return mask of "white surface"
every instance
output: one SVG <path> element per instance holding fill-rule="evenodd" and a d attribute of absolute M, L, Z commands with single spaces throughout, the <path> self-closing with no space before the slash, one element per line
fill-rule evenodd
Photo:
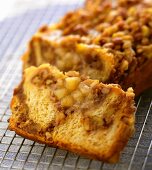
<path fill-rule="evenodd" d="M 0 0 L 0 20 L 2 20 L 6 17 L 16 15 L 20 13 L 22 13 L 26 11 L 28 9 L 40 8 L 47 5 L 52 4 L 52 5 L 59 4 L 73 4 L 77 2 L 78 4 L 78 2 L 82 2 L 84 0 Z"/>
<path fill-rule="evenodd" d="M 16 15 L 20 13 L 22 13 L 26 11 L 27 9 L 31 9 L 38 8 L 42 7 L 52 2 L 54 0 L 0 0 L 0 20 L 2 20 L 6 17 Z"/>

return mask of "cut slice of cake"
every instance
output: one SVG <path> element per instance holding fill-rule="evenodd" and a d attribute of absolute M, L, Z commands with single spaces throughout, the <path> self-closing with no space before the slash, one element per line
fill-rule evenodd
<path fill-rule="evenodd" d="M 24 64 L 24 69 L 32 65 L 37 66 L 38 66 L 45 63 L 50 63 L 50 64 L 55 66 L 60 70 L 65 72 L 66 71 L 78 71 L 83 75 L 90 76 L 90 78 L 94 79 L 98 79 L 98 80 L 103 82 L 107 82 L 110 78 L 115 69 L 115 64 L 116 62 L 113 55 L 106 49 L 94 44 L 90 45 L 83 42 L 88 40 L 84 39 L 86 38 L 80 38 L 80 36 L 76 35 L 62 36 L 60 30 L 52 30 L 51 28 L 47 27 L 45 28 L 48 29 L 42 32 L 41 31 L 36 34 L 35 35 L 30 42 L 29 47 L 29 51 L 25 54 L 23 58 Z"/>
<path fill-rule="evenodd" d="M 71 35 L 63 36 L 61 30 L 53 30 L 49 27 L 43 27 L 43 30 L 41 30 L 35 34 L 29 44 L 28 50 L 23 57 L 23 69 L 27 68 L 30 66 L 38 66 L 45 63 L 50 63 L 58 68 L 62 71 L 69 71 L 71 70 L 80 72 L 80 74 L 88 76 L 93 79 L 97 79 L 104 83 L 113 83 L 120 84 L 123 89 L 126 90 L 130 87 L 133 87 L 136 95 L 138 95 L 146 89 L 152 87 L 152 78 L 151 80 L 152 72 L 151 68 L 152 64 L 152 58 L 150 54 L 151 49 L 150 45 L 141 47 L 143 55 L 136 58 L 134 53 L 131 47 L 131 43 L 126 39 L 132 37 L 127 36 L 123 33 L 116 35 L 121 37 L 112 39 L 114 47 L 117 45 L 117 39 L 122 46 L 126 46 L 123 53 L 118 50 L 113 50 L 108 47 L 101 47 L 100 45 L 92 44 L 87 44 L 88 38 L 86 37 L 81 37 L 78 35 Z M 100 37 L 98 41 L 102 40 Z"/>
<path fill-rule="evenodd" d="M 151 39 L 152 31 L 151 17 L 152 13 L 152 3 L 141 0 L 117 0 L 114 6 L 110 0 L 95 0 L 97 1 L 87 0 L 85 8 L 76 10 L 65 15 L 61 21 L 52 26 L 46 26 L 40 29 L 32 38 L 27 51 L 23 58 L 24 68 L 31 66 L 39 66 L 40 64 L 49 63 L 57 67 L 63 71 L 67 71 L 74 70 L 98 80 L 104 83 L 112 83 L 119 84 L 125 90 L 130 87 L 133 87 L 136 95 L 138 95 L 146 89 L 152 87 L 152 52 L 152 43 Z M 87 9 L 90 8 L 93 2 L 95 6 L 93 10 Z"/>
<path fill-rule="evenodd" d="M 123 149 L 134 132 L 134 124 L 135 120 L 134 115 L 135 111 L 134 102 L 134 94 L 132 89 L 130 88 L 125 92 L 117 85 L 112 84 L 106 85 L 96 80 L 89 79 L 83 76 L 80 76 L 78 72 L 71 71 L 64 74 L 55 67 L 48 64 L 45 64 L 38 67 L 31 67 L 26 69 L 21 84 L 15 89 L 11 105 L 12 114 L 9 123 L 9 129 L 26 138 L 52 146 L 56 146 L 95 159 L 113 163 L 118 161 L 120 153 Z"/>

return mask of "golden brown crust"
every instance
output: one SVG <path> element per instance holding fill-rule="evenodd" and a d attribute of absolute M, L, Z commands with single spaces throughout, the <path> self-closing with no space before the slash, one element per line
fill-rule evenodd
<path fill-rule="evenodd" d="M 33 134 L 31 134 L 27 132 L 22 129 L 21 129 L 14 125 L 15 120 L 11 119 L 9 121 L 9 127 L 7 127 L 11 130 L 17 132 L 15 133 L 23 137 L 34 141 L 40 143 L 44 143 L 48 145 L 53 146 L 53 145 L 48 142 L 45 141 L 44 138 L 41 137 Z"/>
<path fill-rule="evenodd" d="M 115 134 L 115 141 L 111 147 L 109 151 L 106 155 L 100 154 L 94 152 L 88 151 L 81 147 L 81 148 L 78 147 L 69 143 L 64 143 L 63 141 L 59 141 L 50 143 L 50 141 L 48 141 L 43 137 L 37 136 L 39 135 L 31 134 L 29 133 L 24 130 L 19 128 L 14 124 L 15 120 L 11 119 L 10 118 L 9 125 L 9 129 L 15 131 L 18 135 L 22 135 L 21 136 L 39 143 L 46 144 L 50 146 L 57 146 L 63 149 L 65 149 L 88 157 L 92 159 L 96 159 L 98 160 L 107 162 L 112 163 L 116 163 L 119 159 L 119 154 L 126 145 L 128 141 L 128 140 L 132 135 L 134 131 L 135 130 L 131 128 L 133 127 L 128 127 L 128 125 L 123 123 L 120 123 L 119 128 L 117 134 Z M 125 136 L 124 134 L 125 131 Z"/>
<path fill-rule="evenodd" d="M 15 126 L 13 122 L 15 120 L 11 119 L 10 118 L 9 125 L 9 129 L 16 132 L 16 134 L 17 134 L 23 137 L 34 141 L 42 144 L 46 144 L 46 145 L 55 147 L 57 146 L 62 149 L 68 150 L 69 151 L 74 152 L 81 155 L 86 156 L 91 159 L 93 159 L 110 163 L 114 163 L 118 162 L 120 154 L 119 154 L 126 145 L 128 141 L 128 137 L 129 139 L 131 134 L 132 136 L 132 131 L 130 128 L 128 131 L 128 126 L 124 126 L 126 125 L 120 127 L 120 133 L 114 138 L 118 138 L 117 137 L 121 139 L 121 141 L 119 141 L 113 144 L 112 149 L 107 155 L 100 154 L 100 155 L 93 152 L 92 153 L 88 153 L 88 151 L 82 148 L 79 148 L 75 146 L 70 144 L 66 144 L 61 141 L 60 141 L 56 143 L 51 143 L 44 138 L 37 135 L 32 134 L 28 133 L 22 129 L 19 128 Z M 124 131 L 126 131 L 125 133 L 126 137 L 124 137 Z"/>
<path fill-rule="evenodd" d="M 131 74 L 126 78 L 122 84 L 122 86 L 125 90 L 129 86 L 133 87 L 136 95 L 138 96 L 140 94 L 145 90 L 152 87 L 152 77 L 151 79 L 152 75 L 152 59 L 149 59 L 148 61 L 144 63 L 141 67 L 137 68 L 137 70 Z"/>
<path fill-rule="evenodd" d="M 113 123 L 107 124 L 107 123 L 93 129 L 86 130 L 83 121 L 82 117 L 96 112 L 99 113 L 95 109 L 98 105 L 94 105 L 94 109 L 82 114 L 78 113 L 69 114 L 64 120 L 58 124 L 56 124 L 49 130 L 50 136 L 45 136 L 48 128 L 45 128 L 43 131 L 38 129 L 42 126 L 41 121 L 44 117 L 40 118 L 40 122 L 36 121 L 30 117 L 31 112 L 35 115 L 38 113 L 31 111 L 30 102 L 28 105 L 28 101 L 33 99 L 27 96 L 34 91 L 41 88 L 41 92 L 47 90 L 47 86 L 44 87 L 39 84 L 35 84 L 35 81 L 31 82 L 35 76 L 44 73 L 41 78 L 43 82 L 43 75 L 45 79 L 47 78 L 46 74 L 49 74 L 49 77 L 55 75 L 58 77 L 64 77 L 62 73 L 59 72 L 54 68 L 47 65 L 44 65 L 39 68 L 30 68 L 25 72 L 23 81 L 14 92 L 14 95 L 11 104 L 11 108 L 13 113 L 10 119 L 9 124 L 9 129 L 14 131 L 18 134 L 26 138 L 42 143 L 52 146 L 57 146 L 64 149 L 75 152 L 79 154 L 84 155 L 90 158 L 101 160 L 107 162 L 114 163 L 118 161 L 120 153 L 132 135 L 134 131 L 134 110 L 135 112 L 133 97 L 134 99 L 134 94 L 130 88 L 126 93 L 120 89 L 118 85 L 108 85 L 100 84 L 96 86 L 98 90 L 100 86 L 102 91 L 95 91 L 97 92 L 98 96 L 101 93 L 101 104 L 105 103 L 105 107 L 111 100 L 115 99 L 107 108 L 103 116 L 105 118 L 111 113 L 115 114 L 114 118 Z M 66 74 L 70 76 L 70 80 L 72 75 L 79 76 L 78 74 L 70 72 Z M 72 133 L 77 133 L 77 130 L 81 132 L 74 139 Z M 92 140 L 93 138 L 98 145 L 91 144 L 88 140 Z M 37 93 L 35 93 L 34 101 L 41 99 L 37 99 Z M 84 82 L 89 81 L 86 83 L 93 82 L 92 80 L 83 80 Z M 81 142 L 76 142 L 78 138 L 82 138 Z M 27 88 L 32 90 L 26 94 Z M 99 109 L 104 109 L 104 106 L 100 105 Z M 93 115 L 90 115 L 92 120 L 94 119 Z M 42 99 L 47 100 L 48 102 L 48 97 Z M 46 101 L 45 102 L 46 108 L 50 107 L 46 105 Z M 54 111 L 57 116 L 59 113 Z M 37 108 L 41 108 L 40 104 Z M 109 110 L 110 113 L 107 113 L 108 108 Z M 53 121 L 50 118 L 49 122 Z M 86 137 L 83 140 L 83 135 Z M 103 94 L 109 94 L 107 95 L 103 96 Z M 49 103 L 53 102 L 51 99 Z M 34 103 L 31 104 L 34 106 Z M 38 128 L 37 132 L 36 128 Z M 100 144 L 100 140 L 102 141 Z M 52 73 L 49 73 L 51 71 Z"/>

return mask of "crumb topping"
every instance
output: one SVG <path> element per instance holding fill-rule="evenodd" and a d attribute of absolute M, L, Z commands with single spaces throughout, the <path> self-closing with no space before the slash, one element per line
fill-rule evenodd
<path fill-rule="evenodd" d="M 109 115 L 93 115 L 93 116 L 88 114 L 91 109 L 93 108 L 98 111 L 102 103 L 107 97 L 110 93 L 111 91 L 111 87 L 106 87 L 98 82 L 100 81 L 98 80 L 92 80 L 85 77 L 81 77 L 78 72 L 72 71 L 68 72 L 64 75 L 59 78 L 56 78 L 59 76 L 52 74 L 49 70 L 49 73 L 47 69 L 44 68 L 39 70 L 39 72 L 31 78 L 31 83 L 39 87 L 44 86 L 45 86 L 50 89 L 51 95 L 51 101 L 53 101 L 56 108 L 57 108 L 58 112 L 55 119 L 55 126 L 65 121 L 65 118 L 71 114 L 76 113 L 80 113 L 84 116 L 82 116 L 82 121 L 86 130 L 88 131 L 93 130 L 95 130 L 99 128 L 105 128 L 109 126 L 112 124 L 115 110 L 114 111 L 110 111 Z M 121 99 L 117 99 L 114 95 L 111 99 L 107 100 L 105 104 L 107 108 L 108 108 L 110 101 L 111 103 L 114 99 L 116 104 L 117 105 L 111 107 L 116 108 L 117 108 Z"/>

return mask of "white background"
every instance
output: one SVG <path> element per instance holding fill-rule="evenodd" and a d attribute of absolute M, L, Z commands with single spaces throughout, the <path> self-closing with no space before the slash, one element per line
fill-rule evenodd
<path fill-rule="evenodd" d="M 70 4 L 78 2 L 82 1 L 81 2 L 84 0 L 0 0 L 0 21 L 4 19 L 6 17 L 16 15 L 20 13 L 22 13 L 28 9 L 41 8 L 44 6 L 48 5 L 49 4 L 53 4 L 51 5 L 58 4 Z"/>

